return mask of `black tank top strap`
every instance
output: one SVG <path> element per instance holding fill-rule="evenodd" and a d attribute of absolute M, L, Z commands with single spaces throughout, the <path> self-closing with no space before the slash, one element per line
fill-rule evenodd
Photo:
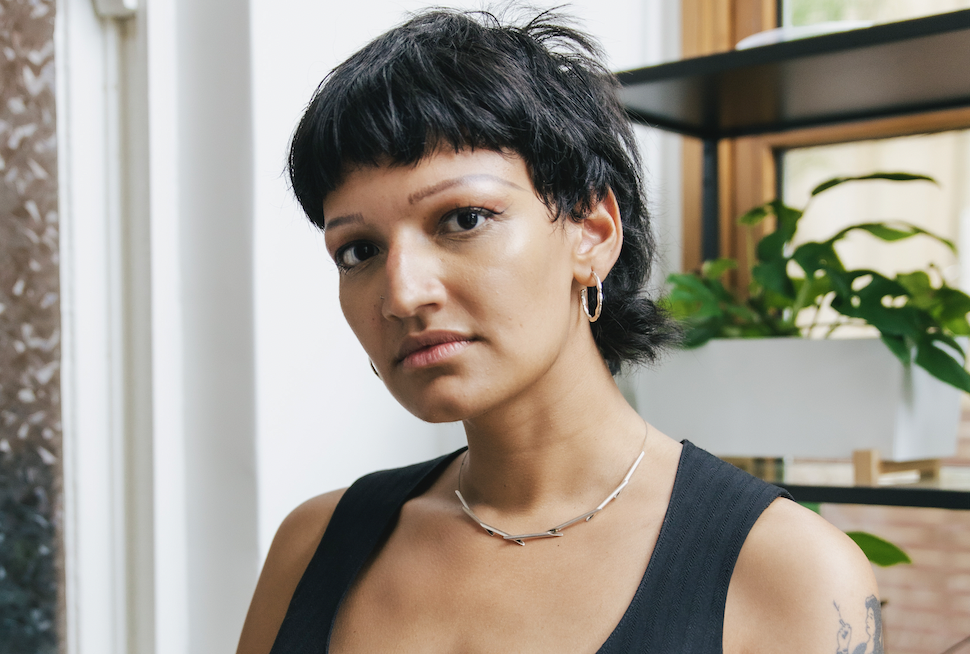
<path fill-rule="evenodd" d="M 721 653 L 725 601 L 734 566 L 748 532 L 768 505 L 778 497 L 790 497 L 786 491 L 757 479 L 685 441 L 670 501 L 652 557 L 631 604 L 599 654 L 658 653 Z M 315 553 L 295 591 L 271 654 L 323 654 L 328 651 L 329 639 L 340 605 L 366 561 L 390 532 L 405 501 L 426 491 L 464 448 L 449 455 L 409 467 L 370 474 L 358 480 L 344 494 Z"/>
<path fill-rule="evenodd" d="M 758 479 L 685 441 L 670 501 L 657 543 L 633 602 L 609 639 L 600 650 L 600 654 L 626 654 L 634 652 L 711 654 L 721 652 L 725 601 L 733 570 L 742 546 L 754 523 L 771 502 L 780 497 L 792 498 L 787 491 Z"/>
<path fill-rule="evenodd" d="M 409 499 L 423 493 L 442 473 L 445 467 L 466 448 L 430 461 L 398 469 L 375 472 L 358 479 L 344 494 L 336 507 L 322 539 L 295 591 L 270 654 L 324 654 L 328 649 L 330 633 L 340 604 L 364 564 L 392 527 L 403 504 Z"/>

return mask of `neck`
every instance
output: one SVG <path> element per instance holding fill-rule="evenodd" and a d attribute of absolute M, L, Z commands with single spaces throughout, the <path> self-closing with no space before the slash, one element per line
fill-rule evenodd
<path fill-rule="evenodd" d="M 469 448 L 462 470 L 462 494 L 483 518 L 536 518 L 540 516 L 577 514 L 596 506 L 619 484 L 643 448 L 646 425 L 623 397 L 598 354 L 585 365 L 573 361 L 571 375 L 548 374 L 524 396 L 516 398 L 486 414 L 464 421 Z"/>

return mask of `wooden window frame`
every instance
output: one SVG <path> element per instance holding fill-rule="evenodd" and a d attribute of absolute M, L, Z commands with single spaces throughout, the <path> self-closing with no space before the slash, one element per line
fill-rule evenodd
<path fill-rule="evenodd" d="M 734 139 L 722 139 L 718 145 L 720 256 L 735 258 L 739 264 L 738 270 L 726 281 L 741 291 L 748 288 L 750 264 L 746 239 L 756 239 L 774 227 L 767 221 L 751 232 L 739 229 L 736 218 L 743 212 L 776 196 L 776 157 L 782 152 L 792 148 L 903 136 L 970 128 L 970 107 L 935 112 L 854 122 Z M 682 57 L 687 58 L 731 50 L 738 41 L 752 34 L 777 26 L 780 2 L 776 0 L 681 0 L 682 20 Z M 683 181 L 682 270 L 699 270 L 701 263 L 702 141 L 686 137 L 683 141 Z"/>

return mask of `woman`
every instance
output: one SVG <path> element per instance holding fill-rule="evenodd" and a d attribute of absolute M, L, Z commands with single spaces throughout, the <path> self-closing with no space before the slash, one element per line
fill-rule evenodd
<path fill-rule="evenodd" d="M 430 11 L 381 36 L 334 70 L 317 91 L 293 138 L 289 170 L 294 190 L 310 219 L 324 231 L 327 247 L 340 271 L 340 301 L 344 314 L 388 389 L 413 414 L 431 422 L 463 420 L 469 448 L 437 460 L 363 478 L 349 488 L 310 499 L 285 519 L 271 547 L 241 637 L 239 653 L 378 652 L 795 652 L 874 651 L 866 614 L 879 606 L 869 563 L 846 536 L 772 487 L 652 428 L 626 403 L 611 377 L 622 364 L 652 360 L 674 333 L 663 314 L 641 294 L 653 251 L 632 131 L 615 96 L 615 81 L 599 63 L 589 39 L 544 13 L 522 27 L 504 26 L 490 14 Z"/>

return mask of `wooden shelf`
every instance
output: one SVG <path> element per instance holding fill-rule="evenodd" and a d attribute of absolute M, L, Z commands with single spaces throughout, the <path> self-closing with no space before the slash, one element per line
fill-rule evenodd
<path fill-rule="evenodd" d="M 621 99 L 632 118 L 639 122 L 709 140 L 882 117 L 912 114 L 970 105 L 970 9 L 933 16 L 685 60 L 619 73 Z"/>

